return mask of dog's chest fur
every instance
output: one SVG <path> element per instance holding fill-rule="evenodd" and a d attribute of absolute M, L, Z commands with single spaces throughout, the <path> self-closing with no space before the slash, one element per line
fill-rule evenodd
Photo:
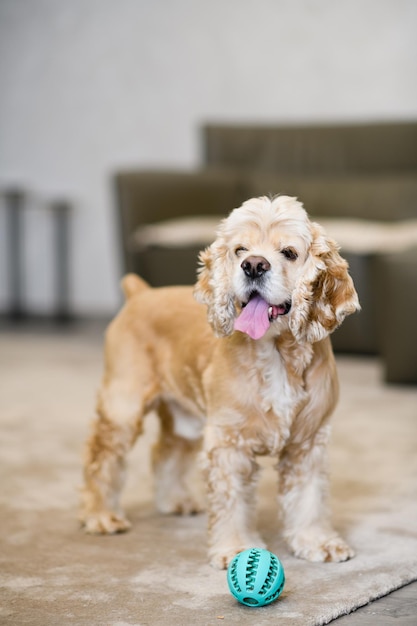
<path fill-rule="evenodd" d="M 263 426 L 262 439 L 267 448 L 264 452 L 273 454 L 279 451 L 288 439 L 295 416 L 306 399 L 306 394 L 301 378 L 289 375 L 285 361 L 283 357 L 274 344 L 266 343 L 257 346 L 257 356 L 258 374 L 260 382 L 258 395 L 263 418 L 261 422 Z"/>
<path fill-rule="evenodd" d="M 285 417 L 292 413 L 297 393 L 294 386 L 290 385 L 285 365 L 279 352 L 274 346 L 268 343 L 257 350 L 258 354 L 257 362 L 258 366 L 259 376 L 262 382 L 259 391 L 261 399 L 261 408 L 266 413 L 272 410 L 275 414 Z"/>
<path fill-rule="evenodd" d="M 307 400 L 303 376 L 299 375 L 288 369 L 287 354 L 279 352 L 274 342 L 264 341 L 253 342 L 248 354 L 253 367 L 246 367 L 237 380 L 237 388 L 233 388 L 233 380 L 230 381 L 231 394 L 222 396 L 222 405 L 218 404 L 216 413 L 208 416 L 209 447 L 213 447 L 220 442 L 236 449 L 244 449 L 258 455 L 277 455 L 289 440 L 294 423 L 301 408 Z"/>
<path fill-rule="evenodd" d="M 234 361 L 234 367 L 229 363 L 228 371 L 234 374 L 225 386 L 227 393 L 222 393 L 221 402 L 216 403 L 216 411 L 206 416 L 209 422 L 218 432 L 219 439 L 235 447 L 249 448 L 256 454 L 277 454 L 285 445 L 289 438 L 296 417 L 307 398 L 302 374 L 296 374 L 291 365 L 298 361 L 294 357 L 294 349 L 288 350 L 280 347 L 273 341 L 265 339 L 257 342 L 251 342 L 251 349 L 247 351 L 247 358 L 253 365 L 241 369 L 238 361 Z M 167 394 L 164 399 L 168 404 L 174 420 L 174 433 L 187 439 L 196 439 L 201 435 L 205 420 L 204 415 L 195 403 L 196 398 L 185 398 L 184 396 Z M 209 369 L 214 376 L 214 382 L 208 386 L 207 394 L 218 393 L 218 379 L 215 372 L 217 368 L 212 364 Z M 306 358 L 312 355 L 306 348 L 299 360 L 300 372 L 304 371 Z"/>

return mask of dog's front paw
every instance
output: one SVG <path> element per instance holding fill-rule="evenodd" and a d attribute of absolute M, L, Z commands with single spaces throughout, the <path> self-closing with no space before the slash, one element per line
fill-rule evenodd
<path fill-rule="evenodd" d="M 288 543 L 295 556 L 314 562 L 342 562 L 348 560 L 353 557 L 355 553 L 343 539 L 337 535 L 327 536 L 306 531 L 290 539 Z"/>
<path fill-rule="evenodd" d="M 226 569 L 235 556 L 239 553 L 245 550 L 256 547 L 257 548 L 266 548 L 266 544 L 256 534 L 253 539 L 241 544 L 234 546 L 221 547 L 219 546 L 214 547 L 209 550 L 209 561 L 211 566 L 217 569 Z"/>
<path fill-rule="evenodd" d="M 204 511 L 205 507 L 203 501 L 191 496 L 183 494 L 176 494 L 174 493 L 167 497 L 166 496 L 157 498 L 157 507 L 160 513 L 186 516 L 189 515 L 195 515 Z"/>
<path fill-rule="evenodd" d="M 85 515 L 81 520 L 86 533 L 91 534 L 114 534 L 126 532 L 131 528 L 131 524 L 123 515 L 108 511 L 103 511 L 98 513 Z"/>
<path fill-rule="evenodd" d="M 226 569 L 230 563 L 237 554 L 246 548 L 231 548 L 227 550 L 221 550 L 215 551 L 213 550 L 209 552 L 209 559 L 210 565 L 216 569 L 222 570 Z"/>

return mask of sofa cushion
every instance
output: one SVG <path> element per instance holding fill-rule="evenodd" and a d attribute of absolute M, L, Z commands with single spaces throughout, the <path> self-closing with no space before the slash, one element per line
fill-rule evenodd
<path fill-rule="evenodd" d="M 180 248 L 190 246 L 198 246 L 205 247 L 214 241 L 217 228 L 224 215 L 216 216 L 204 216 L 182 217 L 177 218 L 144 225 L 139 228 L 132 234 L 131 245 L 133 249 L 144 249 L 152 247 Z"/>
<path fill-rule="evenodd" d="M 323 218 L 317 217 L 316 220 L 323 226 L 326 231 L 340 246 L 342 251 L 360 254 L 371 254 L 402 251 L 417 245 L 417 219 L 411 220 L 402 220 L 395 222 L 388 222 L 341 218 Z"/>
<path fill-rule="evenodd" d="M 196 246 L 189 245 L 182 247 L 152 246 L 145 249 L 132 251 L 131 256 L 137 272 L 148 282 L 154 287 L 183 284 L 187 285 L 191 285 L 195 283 L 197 278 L 198 260 L 198 255 L 202 248 L 200 245 Z"/>
<path fill-rule="evenodd" d="M 402 251 L 417 245 L 417 220 L 403 220 L 396 222 L 388 222 L 341 218 L 317 217 L 313 218 L 320 223 L 331 237 L 337 241 L 343 251 L 367 255 L 371 254 Z M 206 246 L 214 241 L 219 223 L 224 216 L 204 216 L 182 217 L 144 225 L 139 228 L 133 233 L 130 244 L 133 250 L 142 250 L 152 247 L 180 248 L 190 246 Z"/>

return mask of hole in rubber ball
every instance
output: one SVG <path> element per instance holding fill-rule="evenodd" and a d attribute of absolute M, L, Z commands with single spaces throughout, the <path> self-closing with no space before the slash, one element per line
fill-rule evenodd
<path fill-rule="evenodd" d="M 258 601 L 254 598 L 248 597 L 243 599 L 243 602 L 248 605 L 254 606 L 258 605 Z"/>

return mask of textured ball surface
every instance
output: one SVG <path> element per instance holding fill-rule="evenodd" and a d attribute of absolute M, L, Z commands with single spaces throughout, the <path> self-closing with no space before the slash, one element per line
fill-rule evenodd
<path fill-rule="evenodd" d="M 252 607 L 257 607 L 269 604 L 278 598 L 284 588 L 285 578 L 283 566 L 277 556 L 267 550 L 259 548 L 254 548 L 244 551 L 236 555 L 230 564 L 227 571 L 227 579 L 230 591 L 235 598 L 242 604 Z"/>

